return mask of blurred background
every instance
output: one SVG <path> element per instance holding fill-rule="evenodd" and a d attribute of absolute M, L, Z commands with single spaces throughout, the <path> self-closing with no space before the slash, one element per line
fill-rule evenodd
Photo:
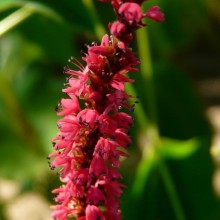
<path fill-rule="evenodd" d="M 159 5 L 166 16 L 165 22 L 159 24 L 148 20 L 147 33 L 134 35 L 133 50 L 138 57 L 138 50 L 150 52 L 150 58 L 142 55 L 142 66 L 152 66 L 151 74 L 131 73 L 130 76 L 136 80 L 134 87 L 128 88 L 128 92 L 138 95 L 139 101 L 133 114 L 136 122 L 132 128 L 131 134 L 133 142 L 129 150 L 130 156 L 122 162 L 123 181 L 127 186 L 122 197 L 121 206 L 123 213 L 123 219 L 164 220 L 220 220 L 220 51 L 220 0 L 173 1 L 152 0 L 146 3 L 147 8 L 153 5 Z M 71 55 L 80 60 L 82 51 L 86 52 L 86 44 L 98 42 L 108 23 L 114 21 L 115 17 L 110 4 L 89 0 L 41 0 L 32 1 L 0 0 L 0 220 L 49 220 L 51 211 L 49 207 L 53 202 L 51 190 L 60 185 L 57 175 L 49 169 L 46 158 L 53 150 L 50 140 L 57 134 L 56 123 L 58 119 L 54 110 L 58 102 L 64 95 L 61 91 L 66 81 L 63 69 Z M 140 41 L 140 36 L 145 36 L 144 42 Z M 141 72 L 148 71 L 143 68 Z"/>

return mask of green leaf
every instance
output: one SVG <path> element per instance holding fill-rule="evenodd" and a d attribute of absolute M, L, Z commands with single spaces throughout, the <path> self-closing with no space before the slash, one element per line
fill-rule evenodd
<path fill-rule="evenodd" d="M 55 21 L 59 23 L 64 23 L 63 20 L 56 12 L 42 4 L 29 2 L 28 3 L 20 1 L 16 2 L 10 2 L 4 1 L 4 2 L 0 4 L 0 11 L 2 11 L 18 6 L 22 6 L 14 12 L 5 18 L 0 22 L 0 36 L 4 34 L 12 28 L 22 22 L 34 13 L 38 13 Z"/>
<path fill-rule="evenodd" d="M 0 2 L 0 12 L 3 11 L 18 7 L 19 8 L 25 6 L 31 10 L 32 10 L 40 14 L 50 18 L 58 22 L 63 22 L 62 19 L 62 17 L 56 12 L 52 9 L 43 4 L 38 2 L 24 1 L 9 1 L 5 0 Z"/>
<path fill-rule="evenodd" d="M 198 138 L 194 138 L 187 140 L 179 140 L 167 138 L 162 138 L 160 148 L 159 146 L 160 154 L 161 156 L 165 158 L 182 159 L 184 159 L 191 156 L 191 155 L 197 151 L 200 145 L 200 142 Z"/>

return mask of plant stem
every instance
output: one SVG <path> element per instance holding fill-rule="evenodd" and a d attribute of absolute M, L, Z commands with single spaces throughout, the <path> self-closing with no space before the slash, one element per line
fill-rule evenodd
<path fill-rule="evenodd" d="M 94 29 L 96 36 L 100 39 L 102 39 L 103 35 L 106 33 L 105 29 L 101 23 L 100 20 L 97 15 L 96 10 L 94 5 L 93 0 L 82 0 L 84 4 L 87 8 L 94 25 Z"/>
<path fill-rule="evenodd" d="M 143 79 L 145 81 L 146 85 L 146 92 L 148 108 L 148 115 L 150 122 L 152 126 L 155 126 L 155 138 L 159 136 L 158 132 L 157 123 L 157 117 L 156 102 L 156 98 L 155 94 L 154 85 L 153 75 L 151 58 L 149 45 L 148 42 L 148 36 L 146 30 L 147 29 L 141 28 L 143 29 L 139 29 L 136 33 L 138 44 L 138 49 L 141 62 L 140 68 Z"/>
<path fill-rule="evenodd" d="M 141 29 L 136 32 L 138 48 L 141 62 L 142 62 L 141 68 L 141 72 L 146 84 L 146 96 L 148 111 L 148 116 L 150 123 L 148 129 L 147 138 L 150 146 L 146 145 L 142 155 L 141 161 L 139 163 L 137 170 L 137 180 L 145 181 L 141 183 L 141 189 L 138 190 L 138 195 L 135 196 L 139 196 L 143 193 L 144 187 L 146 184 L 147 178 L 149 175 L 150 167 L 151 169 L 157 160 L 158 164 L 158 167 L 161 173 L 162 178 L 164 185 L 166 189 L 177 220 L 185 220 L 184 213 L 176 191 L 176 189 L 168 169 L 159 154 L 158 146 L 160 145 L 160 139 L 157 118 L 156 100 L 155 91 L 154 81 L 153 76 L 152 65 L 148 40 L 147 29 Z M 134 183 L 134 189 L 137 187 Z M 145 166 L 144 173 L 143 170 L 144 165 Z M 148 151 L 150 147 L 151 151 Z"/>
<path fill-rule="evenodd" d="M 157 125 L 156 107 L 153 80 L 153 75 L 151 63 L 150 52 L 149 46 L 147 38 L 146 30 L 141 29 L 136 32 L 138 49 L 139 55 L 142 65 L 140 65 L 140 69 L 144 80 L 146 84 L 146 91 L 145 93 L 147 97 L 146 98 L 148 106 L 148 120 L 146 120 L 146 113 L 141 115 L 143 117 L 138 117 L 139 123 L 146 128 L 147 132 L 146 137 L 147 135 L 148 143 L 144 145 L 141 159 L 137 167 L 136 175 L 132 190 L 132 197 L 135 197 L 137 200 L 142 195 L 148 179 L 150 173 L 156 161 L 156 152 L 155 146 L 159 141 L 159 137 Z M 148 121 L 148 124 L 143 125 L 143 121 Z"/>
<path fill-rule="evenodd" d="M 159 168 L 163 181 L 164 184 L 171 202 L 175 215 L 177 220 L 186 220 L 184 213 L 179 200 L 175 186 L 168 169 L 166 165 L 163 160 L 164 159 L 160 159 L 159 164 Z"/>
<path fill-rule="evenodd" d="M 37 133 L 30 122 L 29 121 L 19 103 L 17 99 L 16 95 L 11 87 L 10 83 L 6 80 L 1 72 L 0 73 L 0 96 L 2 96 L 4 102 L 8 112 L 8 116 L 7 116 L 10 123 L 16 131 L 23 139 L 26 144 L 29 148 L 31 150 L 36 154 L 40 156 L 45 156 L 45 152 L 41 149 L 42 144 L 39 137 Z"/>

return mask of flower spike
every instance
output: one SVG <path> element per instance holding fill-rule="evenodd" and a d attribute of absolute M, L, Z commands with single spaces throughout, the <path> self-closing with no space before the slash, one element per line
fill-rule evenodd
<path fill-rule="evenodd" d="M 119 208 L 120 199 L 124 186 L 118 181 L 123 178 L 116 169 L 120 167 L 121 157 L 127 157 L 127 146 L 131 143 L 131 139 L 128 134 L 129 130 L 133 123 L 133 119 L 125 110 L 133 110 L 135 103 L 130 101 L 133 97 L 125 93 L 125 83 L 131 83 L 135 82 L 126 75 L 130 71 L 138 71 L 136 66 L 140 63 L 133 53 L 129 46 L 132 40 L 132 35 L 134 31 L 144 26 L 142 19 L 146 17 L 159 22 L 163 21 L 164 17 L 158 6 L 151 7 L 146 13 L 142 13 L 141 6 L 144 0 L 102 0 L 102 2 L 110 2 L 114 9 L 118 20 L 108 25 L 112 36 L 104 35 L 100 44 L 92 44 L 82 58 L 85 63 L 85 67 L 73 57 L 68 61 L 79 69 L 75 71 L 69 67 L 64 68 L 64 73 L 69 75 L 67 87 L 62 90 L 69 97 L 61 100 L 57 108 L 57 115 L 62 117 L 58 122 L 58 135 L 52 140 L 54 151 L 48 157 L 50 160 L 50 167 L 58 170 L 62 186 L 54 190 L 56 204 L 52 207 L 54 210 L 52 216 L 55 220 L 66 220 L 70 218 L 81 220 L 121 220 L 121 212 Z"/>

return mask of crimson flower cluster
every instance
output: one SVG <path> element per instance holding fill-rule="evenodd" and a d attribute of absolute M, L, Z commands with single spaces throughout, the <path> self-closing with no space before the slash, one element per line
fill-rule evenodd
<path fill-rule="evenodd" d="M 112 35 L 113 35 L 125 43 L 128 44 L 132 41 L 132 33 L 138 29 L 142 27 L 146 26 L 146 24 L 142 23 L 142 19 L 146 17 L 147 18 L 152 19 L 158 22 L 160 22 L 164 21 L 164 14 L 160 11 L 160 7 L 158 6 L 154 6 L 148 9 L 146 13 L 142 13 L 141 4 L 146 0 L 102 0 L 100 1 L 107 2 L 111 2 L 112 5 L 115 11 L 118 20 L 114 22 L 109 24 L 109 28 Z"/>
<path fill-rule="evenodd" d="M 50 160 L 50 165 L 52 169 L 58 169 L 62 186 L 54 190 L 56 205 L 53 206 L 53 218 L 57 220 L 66 220 L 70 218 L 81 220 L 117 220 L 121 219 L 121 212 L 119 208 L 119 201 L 124 185 L 119 182 L 122 177 L 116 169 L 120 166 L 120 158 L 126 156 L 127 146 L 131 143 L 131 139 L 128 134 L 129 129 L 133 123 L 133 119 L 127 112 L 132 111 L 134 106 L 131 100 L 132 96 L 125 93 L 125 83 L 131 83 L 134 81 L 126 75 L 129 71 L 137 71 L 138 60 L 134 55 L 128 46 L 132 39 L 132 32 L 143 26 L 142 22 L 142 18 L 147 17 L 152 18 L 157 21 L 163 21 L 163 15 L 157 6 L 153 7 L 143 14 L 140 7 L 142 0 L 128 1 L 113 0 L 111 1 L 103 0 L 112 4 L 116 13 L 118 20 L 109 25 L 111 36 L 104 35 L 100 45 L 95 44 L 88 46 L 88 50 L 83 59 L 85 66 L 73 58 L 69 62 L 78 68 L 76 70 L 68 65 L 63 71 L 69 75 L 67 87 L 62 90 L 67 94 L 68 98 L 63 98 L 57 108 L 57 114 L 62 117 L 58 122 L 59 134 L 52 140 L 55 151 L 48 156 Z"/>

